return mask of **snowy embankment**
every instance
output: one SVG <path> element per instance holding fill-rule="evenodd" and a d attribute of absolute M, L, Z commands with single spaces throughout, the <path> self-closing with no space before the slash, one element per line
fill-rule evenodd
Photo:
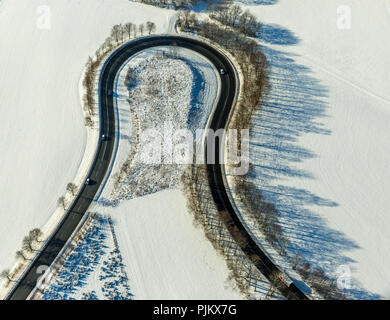
<path fill-rule="evenodd" d="M 336 277 L 341 266 L 347 266 L 351 270 L 352 288 L 345 290 L 348 298 L 390 298 L 390 284 L 388 273 L 390 266 L 390 218 L 388 214 L 390 198 L 385 195 L 390 186 L 390 93 L 389 88 L 390 46 L 387 40 L 390 30 L 390 3 L 386 1 L 341 1 L 282 0 L 272 1 L 273 5 L 248 7 L 264 24 L 260 39 L 271 65 L 270 77 L 272 88 L 267 95 L 262 109 L 254 122 L 251 151 L 256 173 L 254 180 L 264 196 L 274 204 L 281 214 L 283 227 L 291 242 L 290 255 L 300 252 L 313 268 L 320 267 Z M 341 5 L 347 5 L 351 10 L 351 28 L 345 30 L 338 28 L 338 19 L 349 12 Z"/>
<path fill-rule="evenodd" d="M 0 188 L 0 269 L 11 268 L 14 262 L 15 252 L 21 248 L 22 239 L 30 229 L 37 227 L 47 230 L 54 226 L 64 212 L 57 209 L 57 199 L 64 194 L 68 182 L 80 183 L 88 168 L 95 149 L 94 143 L 87 142 L 87 131 L 84 125 L 84 117 L 80 102 L 79 84 L 83 68 L 88 59 L 104 41 L 114 24 L 130 22 L 137 24 L 153 21 L 157 27 L 157 32 L 164 32 L 169 28 L 170 18 L 173 12 L 130 2 L 126 0 L 53 0 L 49 2 L 41 0 L 2 0 L 0 8 L 0 71 L 0 96 L 1 106 L 0 145 L 3 155 L 0 160 L 0 174 L 2 181 Z"/>
<path fill-rule="evenodd" d="M 143 130 L 154 129 L 161 133 L 168 123 L 174 129 L 204 127 L 218 94 L 219 78 L 215 69 L 205 58 L 187 49 L 178 49 L 173 52 L 169 48 L 160 47 L 143 51 L 129 59 L 117 76 L 115 88 L 116 103 L 118 119 L 118 145 L 112 170 L 98 202 L 93 205 L 91 211 L 101 214 L 105 219 L 111 217 L 125 272 L 127 277 L 118 280 L 123 288 L 110 287 L 114 292 L 119 292 L 118 298 L 128 298 L 128 287 L 134 299 L 227 299 L 242 298 L 238 292 L 229 287 L 227 280 L 229 273 L 224 259 L 218 255 L 201 230 L 194 227 L 193 218 L 186 206 L 186 198 L 180 188 L 181 167 L 174 165 L 150 165 L 137 163 L 133 155 L 139 151 L 137 136 Z M 102 299 L 108 296 L 101 288 L 109 288 L 102 266 L 107 253 L 113 249 L 111 237 L 106 237 L 101 244 L 104 252 L 84 249 L 82 243 L 76 247 L 76 252 L 85 250 L 85 257 L 92 257 L 80 271 L 86 283 L 73 287 L 74 292 L 60 284 L 74 272 L 72 268 L 79 263 L 77 256 L 63 268 L 61 276 L 55 279 L 45 298 L 52 299 L 59 293 L 61 298 L 93 297 Z M 130 91 L 125 82 L 130 69 L 131 71 Z M 125 163 L 128 170 L 122 170 Z M 98 229 L 104 230 L 104 223 Z M 87 274 L 82 270 L 88 270 Z"/>

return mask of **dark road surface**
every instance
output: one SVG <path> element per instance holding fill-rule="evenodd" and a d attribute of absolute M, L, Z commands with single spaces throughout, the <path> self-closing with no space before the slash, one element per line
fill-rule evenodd
<path fill-rule="evenodd" d="M 210 60 L 218 70 L 222 69 L 227 70 L 226 74 L 220 76 L 221 80 L 221 94 L 214 113 L 210 122 L 210 128 L 214 130 L 225 128 L 236 94 L 236 82 L 235 69 L 225 56 L 210 46 L 197 40 L 175 36 L 154 36 L 136 40 L 124 45 L 114 52 L 104 66 L 101 74 L 99 95 L 101 128 L 100 137 L 103 133 L 111 139 L 99 139 L 98 150 L 88 176 L 94 183 L 90 185 L 83 185 L 82 189 L 62 221 L 35 260 L 7 298 L 13 300 L 22 300 L 27 298 L 34 288 L 41 274 L 37 272 L 38 267 L 43 265 L 50 266 L 82 219 L 94 198 L 105 176 L 110 164 L 115 144 L 115 117 L 113 96 L 107 93 L 113 91 L 116 74 L 124 63 L 133 55 L 140 51 L 151 47 L 171 45 L 183 47 L 196 51 Z M 255 255 L 260 259 L 255 260 L 257 267 L 268 279 L 272 272 L 279 270 L 263 252 L 253 240 L 237 216 L 230 201 L 225 188 L 222 174 L 221 165 L 207 165 L 208 177 L 214 199 L 220 212 L 228 212 L 231 220 L 240 233 L 248 242 L 242 249 L 248 256 Z M 307 298 L 293 285 L 288 286 L 281 282 L 276 284 L 283 295 L 292 299 L 303 299 Z M 219 149 L 216 143 L 216 159 L 218 164 Z M 226 225 L 231 232 L 232 223 Z"/>

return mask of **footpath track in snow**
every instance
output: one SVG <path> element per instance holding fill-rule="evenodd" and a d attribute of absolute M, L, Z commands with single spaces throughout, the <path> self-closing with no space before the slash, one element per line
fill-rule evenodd
<path fill-rule="evenodd" d="M 27 299 L 29 295 L 35 287 L 41 275 L 38 268 L 42 266 L 50 266 L 58 255 L 81 221 L 98 192 L 112 162 L 113 151 L 117 142 L 115 136 L 115 117 L 114 104 L 112 92 L 116 76 L 122 65 L 133 55 L 143 50 L 151 47 L 172 45 L 191 49 L 201 54 L 211 61 L 218 70 L 222 69 L 226 70 L 226 74 L 221 76 L 221 94 L 209 122 L 209 128 L 215 131 L 226 126 L 237 95 L 236 88 L 237 79 L 234 67 L 227 57 L 216 49 L 198 40 L 190 38 L 174 36 L 152 36 L 130 42 L 122 46 L 112 54 L 105 64 L 102 71 L 99 86 L 99 94 L 101 130 L 100 137 L 104 134 L 108 139 L 99 139 L 97 153 L 88 176 L 93 183 L 84 185 L 63 219 L 45 246 L 13 289 L 7 298 L 13 300 Z M 247 241 L 241 248 L 248 256 L 256 255 L 260 259 L 255 265 L 268 279 L 273 272 L 280 271 L 275 264 L 266 256 L 251 237 L 237 216 L 227 194 L 220 164 L 207 165 L 208 177 L 214 199 L 220 212 L 229 212 L 230 222 L 226 225 L 231 232 L 233 224 Z M 280 281 L 280 283 L 274 283 L 286 297 L 294 299 L 303 299 L 307 298 L 293 284 L 289 287 Z M 216 163 L 219 163 L 219 148 L 217 143 L 215 147 Z"/>

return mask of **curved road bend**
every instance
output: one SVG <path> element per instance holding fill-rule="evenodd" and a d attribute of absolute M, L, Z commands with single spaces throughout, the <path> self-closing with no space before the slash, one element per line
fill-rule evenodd
<path fill-rule="evenodd" d="M 203 42 L 192 39 L 175 36 L 154 36 L 133 41 L 124 45 L 114 52 L 104 66 L 101 75 L 99 96 L 101 129 L 100 135 L 105 134 L 111 139 L 99 139 L 97 153 L 88 175 L 93 183 L 89 185 L 84 185 L 69 209 L 65 217 L 61 222 L 37 257 L 13 289 L 7 298 L 13 300 L 22 300 L 27 298 L 34 288 L 41 274 L 36 270 L 43 265 L 50 266 L 76 228 L 92 202 L 103 180 L 110 165 L 115 143 L 115 118 L 113 96 L 108 94 L 109 91 L 113 92 L 114 83 L 117 72 L 129 57 L 147 48 L 158 46 L 174 45 L 194 50 L 209 59 L 218 70 L 223 69 L 227 71 L 225 75 L 221 76 L 221 94 L 210 123 L 210 128 L 214 130 L 225 128 L 236 94 L 236 81 L 234 67 L 223 54 Z M 242 246 L 243 251 L 252 259 L 254 254 L 257 256 L 256 267 L 268 278 L 273 271 L 279 270 L 262 251 L 251 237 L 237 216 L 231 204 L 225 188 L 220 165 L 207 165 L 209 181 L 214 199 L 220 212 L 229 212 L 230 222 L 226 224 L 231 232 L 234 226 L 246 240 L 246 246 Z M 302 299 L 307 298 L 293 285 L 287 286 L 282 282 L 277 284 L 281 291 L 286 297 L 294 299 Z M 218 144 L 216 144 L 216 164 L 219 159 Z"/>

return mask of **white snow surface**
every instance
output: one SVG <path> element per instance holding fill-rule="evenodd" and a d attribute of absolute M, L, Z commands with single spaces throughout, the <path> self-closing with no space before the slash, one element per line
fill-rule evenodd
<path fill-rule="evenodd" d="M 352 273 L 352 288 L 346 291 L 348 298 L 390 298 L 390 281 L 388 275 L 390 264 L 390 199 L 387 195 L 390 185 L 390 72 L 390 46 L 387 40 L 390 33 L 390 2 L 385 0 L 370 1 L 366 0 L 280 0 L 276 1 L 257 1 L 268 5 L 247 6 L 264 23 L 261 41 L 271 64 L 270 78 L 272 87 L 254 125 L 251 150 L 256 172 L 255 181 L 265 196 L 273 202 L 282 214 L 284 230 L 292 242 L 291 252 L 300 252 L 315 266 L 320 266 L 335 275 L 342 264 L 348 266 Z M 343 5 L 351 7 L 351 30 L 341 30 L 337 28 L 338 8 Z"/>
<path fill-rule="evenodd" d="M 34 227 L 44 228 L 49 221 L 60 217 L 61 212 L 56 211 L 57 199 L 64 194 L 67 182 L 80 180 L 89 166 L 89 160 L 94 152 L 94 146 L 87 147 L 87 131 L 84 125 L 83 112 L 80 105 L 79 84 L 81 75 L 88 56 L 92 56 L 108 35 L 112 26 L 117 23 L 130 22 L 138 24 L 153 20 L 157 27 L 157 32 L 165 32 L 169 29 L 170 18 L 173 12 L 130 2 L 126 0 L 2 0 L 0 7 L 0 102 L 1 113 L 0 126 L 0 146 L 2 154 L 0 161 L 0 270 L 13 267 L 15 253 L 21 246 L 22 238 Z M 42 6 L 49 6 L 51 18 L 51 26 L 49 30 L 37 28 L 42 16 Z"/>

